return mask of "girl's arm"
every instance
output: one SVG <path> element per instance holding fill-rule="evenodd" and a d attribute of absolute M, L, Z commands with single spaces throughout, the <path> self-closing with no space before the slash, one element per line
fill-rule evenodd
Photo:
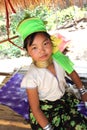
<path fill-rule="evenodd" d="M 49 123 L 46 117 L 42 111 L 41 111 L 39 102 L 39 98 L 37 88 L 33 88 L 35 89 L 27 89 L 28 98 L 31 109 L 34 116 L 41 127 L 43 128 L 48 125 L 46 124 L 50 124 Z"/>
<path fill-rule="evenodd" d="M 70 74 L 68 74 L 69 76 L 76 85 L 78 89 L 82 88 L 83 84 L 81 80 L 76 71 L 74 71 Z"/>
<path fill-rule="evenodd" d="M 70 74 L 68 74 L 69 76 L 76 85 L 79 90 L 83 88 L 84 85 L 83 84 L 81 80 L 76 71 L 74 71 Z M 87 101 L 87 92 L 81 95 L 83 101 Z"/>

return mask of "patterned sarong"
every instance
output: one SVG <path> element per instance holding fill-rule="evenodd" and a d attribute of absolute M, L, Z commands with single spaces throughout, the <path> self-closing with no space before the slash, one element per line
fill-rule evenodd
<path fill-rule="evenodd" d="M 49 121 L 54 127 L 55 125 L 55 130 L 87 130 L 87 121 L 82 114 L 80 114 L 77 110 L 77 105 L 80 101 L 73 95 L 72 95 L 69 93 L 65 93 L 65 95 L 59 100 L 53 102 L 49 101 L 40 101 L 40 105 L 42 110 L 45 114 Z M 42 130 L 42 129 L 38 124 L 35 119 L 31 111 L 30 112 L 30 123 L 32 127 L 33 130 Z"/>

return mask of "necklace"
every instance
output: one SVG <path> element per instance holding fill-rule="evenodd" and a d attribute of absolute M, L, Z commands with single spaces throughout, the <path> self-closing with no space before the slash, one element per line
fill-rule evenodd
<path fill-rule="evenodd" d="M 48 60 L 44 61 L 40 61 L 36 62 L 34 60 L 34 63 L 37 67 L 42 68 L 47 68 L 51 63 L 52 65 L 52 58 L 51 56 Z"/>

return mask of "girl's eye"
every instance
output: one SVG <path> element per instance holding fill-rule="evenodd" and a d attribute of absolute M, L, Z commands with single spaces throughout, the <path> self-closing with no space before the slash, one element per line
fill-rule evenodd
<path fill-rule="evenodd" d="M 32 50 L 38 49 L 36 47 L 32 47 Z"/>
<path fill-rule="evenodd" d="M 44 46 L 45 45 L 49 44 L 49 41 L 45 41 L 47 42 L 44 42 Z"/>

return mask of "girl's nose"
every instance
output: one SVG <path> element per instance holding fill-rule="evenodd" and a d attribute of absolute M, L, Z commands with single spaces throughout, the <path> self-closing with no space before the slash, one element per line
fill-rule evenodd
<path fill-rule="evenodd" d="M 39 52 L 44 52 L 45 50 L 43 46 L 39 48 Z"/>

